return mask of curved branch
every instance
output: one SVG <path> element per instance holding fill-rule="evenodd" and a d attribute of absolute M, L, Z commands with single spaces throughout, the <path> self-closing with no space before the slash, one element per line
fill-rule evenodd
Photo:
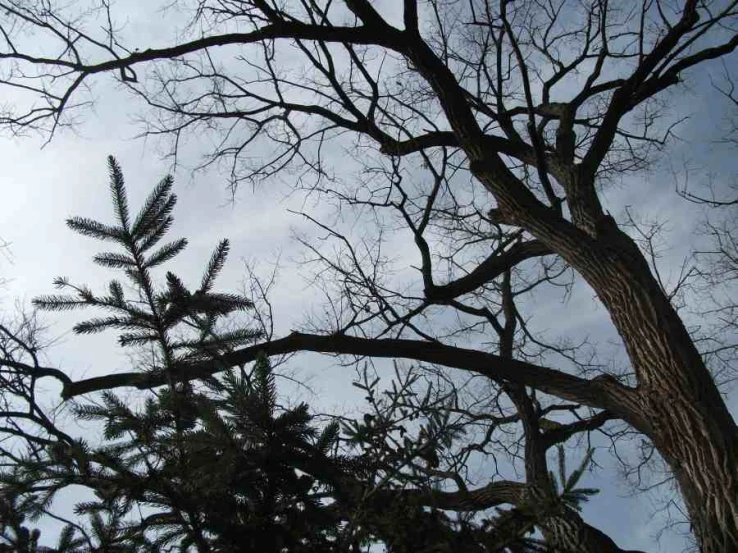
<path fill-rule="evenodd" d="M 556 370 L 513 359 L 507 359 L 490 353 L 431 342 L 401 339 L 371 339 L 340 335 L 317 335 L 295 332 L 283 338 L 245 348 L 224 355 L 217 360 L 183 365 L 176 368 L 182 379 L 191 380 L 206 377 L 231 367 L 251 362 L 261 353 L 270 356 L 305 351 L 378 358 L 399 358 L 435 364 L 478 373 L 496 381 L 508 381 L 535 388 L 548 394 L 596 408 L 609 410 L 622 416 L 626 416 L 621 401 L 622 397 L 634 395 L 635 391 L 610 380 L 599 379 L 591 381 Z M 87 379 L 69 384 L 64 389 L 64 397 L 68 398 L 92 392 L 128 386 L 146 389 L 166 384 L 164 374 L 156 373 L 123 373 Z"/>
<path fill-rule="evenodd" d="M 0 360 L 0 367 L 6 366 L 24 371 L 29 376 L 38 378 L 47 377 L 52 377 L 58 380 L 66 387 L 73 384 L 72 380 L 61 370 L 56 368 L 36 366 L 4 358 Z"/>
<path fill-rule="evenodd" d="M 505 504 L 517 505 L 523 502 L 528 484 L 509 481 L 496 481 L 479 488 L 471 490 L 461 490 L 452 492 L 435 490 L 419 490 L 388 491 L 380 494 L 380 499 L 391 499 L 396 500 L 398 496 L 412 500 L 429 507 L 432 507 L 460 512 L 481 511 Z"/>
<path fill-rule="evenodd" d="M 551 430 L 548 430 L 543 433 L 543 440 L 547 448 L 560 443 L 564 442 L 576 434 L 582 432 L 595 430 L 601 427 L 607 422 L 617 418 L 613 413 L 606 411 L 601 411 L 592 417 L 567 424 L 563 424 Z"/>
<path fill-rule="evenodd" d="M 95 64 L 84 64 L 74 61 L 33 56 L 14 51 L 0 54 L 0 59 L 10 59 L 32 63 L 62 67 L 85 74 L 92 74 L 124 69 L 139 63 L 167 59 L 173 59 L 188 54 L 214 47 L 221 46 L 251 44 L 274 39 L 292 39 L 385 46 L 395 49 L 399 47 L 398 37 L 401 32 L 387 25 L 387 31 L 395 31 L 397 35 L 387 32 L 378 33 L 376 29 L 365 26 L 348 27 L 315 25 L 293 22 L 278 22 L 248 33 L 226 33 L 212 36 L 208 36 L 171 47 L 148 49 L 134 52 L 129 55 Z"/>
<path fill-rule="evenodd" d="M 552 254 L 552 250 L 541 242 L 536 240 L 526 242 L 517 243 L 508 250 L 500 254 L 496 254 L 489 257 L 466 275 L 446 284 L 435 286 L 424 291 L 430 301 L 447 301 L 473 291 L 501 275 L 506 271 L 526 260 Z"/>

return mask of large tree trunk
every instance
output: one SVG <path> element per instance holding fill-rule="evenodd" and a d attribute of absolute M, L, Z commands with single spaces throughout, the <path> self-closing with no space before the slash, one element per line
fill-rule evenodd
<path fill-rule="evenodd" d="M 542 520 L 539 524 L 546 543 L 553 551 L 571 553 L 643 553 L 638 551 L 625 551 L 619 548 L 611 538 L 596 528 L 589 525 L 575 512 L 562 510 L 559 514 Z"/>
<path fill-rule="evenodd" d="M 651 439 L 675 474 L 685 501 L 694 530 L 703 553 L 738 551 L 738 441 L 735 423 L 689 334 L 655 279 L 638 247 L 601 208 L 594 186 L 598 149 L 610 142 L 620 117 L 629 109 L 629 90 L 618 91 L 606 126 L 609 133 L 599 133 L 600 144 L 592 146 L 585 163 L 560 173 L 572 221 L 566 221 L 556 209 L 545 205 L 512 173 L 497 153 L 486 148 L 484 137 L 453 75 L 424 45 L 413 44 L 406 52 L 436 92 L 457 139 L 469 158 L 472 174 L 494 195 L 503 222 L 524 229 L 565 259 L 593 288 L 608 311 L 625 345 L 638 380 L 638 393 L 625 395 L 619 410 L 622 416 Z"/>
<path fill-rule="evenodd" d="M 738 551 L 738 438 L 735 423 L 689 334 L 655 279 L 638 247 L 601 208 L 594 183 L 598 162 L 611 143 L 620 118 L 630 109 L 631 95 L 641 81 L 635 78 L 627 87 L 617 91 L 596 140 L 582 163 L 559 172 L 571 218 L 568 222 L 557 209 L 544 205 L 510 170 L 497 152 L 487 146 L 484 136 L 453 74 L 424 44 L 415 42 L 406 46 L 405 52 L 434 89 L 457 139 L 469 158 L 471 173 L 495 196 L 502 222 L 524 229 L 565 259 L 593 288 L 608 311 L 625 345 L 638 380 L 638 393 L 624 395 L 619 414 L 650 438 L 675 474 L 688 510 L 693 528 L 703 553 Z M 662 41 L 658 56 L 669 50 L 682 29 L 673 28 L 668 42 Z M 687 27 L 696 21 L 694 3 L 679 24 Z"/>
<path fill-rule="evenodd" d="M 674 473 L 683 496 L 695 534 L 704 553 L 738 551 L 738 436 L 735 423 L 702 359 L 678 316 L 646 267 L 633 265 L 627 270 L 617 265 L 613 268 L 612 278 L 600 283 L 596 290 L 607 307 L 623 339 L 638 377 L 638 404 L 627 406 L 634 416 L 631 422 L 649 436 Z"/>
<path fill-rule="evenodd" d="M 638 380 L 638 401 L 623 406 L 626 413 L 631 413 L 630 422 L 649 436 L 674 473 L 683 496 L 697 540 L 703 553 L 738 551 L 738 435 L 735 423 L 712 378 L 684 325 L 655 279 L 638 248 L 610 219 L 602 236 L 597 237 L 600 248 L 583 250 L 570 258 L 604 303 L 625 344 Z"/>
<path fill-rule="evenodd" d="M 675 475 L 688 511 L 693 530 L 703 553 L 738 552 L 738 429 L 689 333 L 653 275 L 637 245 L 619 229 L 610 216 L 603 216 L 589 233 L 546 212 L 522 200 L 505 205 L 505 194 L 499 194 L 499 172 L 483 173 L 480 180 L 495 190 L 508 217 L 559 254 L 590 284 L 608 311 L 624 343 L 637 378 L 638 386 L 635 394 L 625 395 L 620 399 L 620 414 L 631 424 L 650 438 Z M 489 183 L 493 174 L 496 182 Z"/>

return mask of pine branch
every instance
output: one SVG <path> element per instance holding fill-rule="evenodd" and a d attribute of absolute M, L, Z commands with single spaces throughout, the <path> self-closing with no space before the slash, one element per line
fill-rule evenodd
<path fill-rule="evenodd" d="M 253 308 L 253 304 L 248 298 L 235 294 L 216 293 L 200 294 L 195 293 L 187 301 L 187 307 L 195 312 L 222 316 L 227 315 L 235 311 L 247 310 Z"/>
<path fill-rule="evenodd" d="M 158 251 L 154 253 L 145 261 L 143 266 L 147 269 L 155 267 L 164 263 L 170 260 L 180 253 L 187 246 L 187 240 L 183 238 L 164 245 Z"/>
<path fill-rule="evenodd" d="M 183 301 L 186 297 L 190 295 L 181 279 L 178 276 L 171 272 L 167 272 L 166 277 L 167 285 L 169 289 L 169 295 L 170 301 L 174 302 Z"/>
<path fill-rule="evenodd" d="M 118 340 L 119 345 L 124 347 L 127 346 L 144 346 L 151 343 L 156 342 L 159 338 L 158 334 L 150 332 L 139 332 L 137 333 L 123 333 L 119 335 Z"/>
<path fill-rule="evenodd" d="M 104 252 L 97 254 L 93 257 L 93 261 L 97 264 L 108 268 L 121 269 L 128 268 L 136 266 L 136 261 L 127 255 L 113 252 Z"/>
<path fill-rule="evenodd" d="M 212 255 L 202 279 L 201 285 L 198 291 L 203 294 L 210 292 L 215 280 L 222 269 L 229 253 L 230 245 L 228 240 L 224 238 L 218 245 Z"/>
<path fill-rule="evenodd" d="M 157 244 L 161 239 L 169 230 L 173 222 L 173 217 L 164 217 L 161 221 L 157 222 L 150 232 L 150 233 L 143 237 L 138 247 L 140 253 L 144 253 Z M 176 202 L 176 199 L 171 201 Z"/>
<path fill-rule="evenodd" d="M 89 305 L 87 301 L 79 298 L 67 295 L 45 295 L 34 298 L 31 303 L 38 309 L 49 311 L 67 311 L 83 307 Z"/>
<path fill-rule="evenodd" d="M 112 301 L 109 303 L 116 305 L 125 306 L 125 298 L 121 283 L 116 280 L 112 280 L 109 284 L 110 297 Z"/>
<path fill-rule="evenodd" d="M 337 421 L 333 421 L 327 425 L 320 434 L 316 442 L 315 446 L 322 454 L 328 454 L 331 448 L 335 446 L 339 438 L 340 432 L 340 425 Z"/>
<path fill-rule="evenodd" d="M 172 176 L 168 175 L 158 183 L 145 202 L 134 222 L 131 233 L 136 240 L 149 235 L 171 214 L 177 199 L 175 194 L 170 194 L 174 182 Z"/>
<path fill-rule="evenodd" d="M 584 474 L 591 460 L 594 453 L 594 449 L 589 449 L 577 469 L 565 480 L 561 482 L 565 484 L 565 491 L 582 491 L 574 488 L 579 482 Z"/>
<path fill-rule="evenodd" d="M 126 234 L 124 230 L 118 227 L 106 225 L 97 221 L 88 218 L 78 217 L 73 217 L 67 220 L 67 226 L 71 229 L 83 235 L 101 240 L 107 240 L 114 241 L 118 243 L 125 243 Z"/>
<path fill-rule="evenodd" d="M 274 432 L 288 438 L 304 440 L 306 437 L 315 435 L 315 429 L 308 426 L 313 417 L 309 414 L 309 406 L 305 403 L 301 403 L 293 408 L 280 414 L 274 419 L 273 424 Z"/>
<path fill-rule="evenodd" d="M 271 371 L 271 367 L 267 358 L 263 355 L 259 355 L 255 363 L 255 393 L 268 412 L 271 418 L 276 406 L 276 386 L 274 376 Z"/>
<path fill-rule="evenodd" d="M 129 268 L 124 270 L 125 274 L 131 281 L 134 286 L 135 287 L 141 290 L 147 289 L 151 289 L 152 285 L 151 279 L 147 273 L 139 271 L 137 267 L 135 268 Z"/>
<path fill-rule="evenodd" d="M 243 328 L 228 332 L 219 333 L 215 334 L 208 338 L 177 341 L 172 343 L 172 349 L 202 349 L 204 354 L 229 350 L 235 347 L 250 343 L 262 336 L 261 331 Z"/>
<path fill-rule="evenodd" d="M 91 334 L 101 332 L 110 328 L 127 330 L 128 329 L 152 328 L 143 321 L 128 317 L 129 318 L 117 317 L 116 316 L 103 318 L 95 318 L 76 324 L 73 328 L 74 332 L 78 334 Z"/>
<path fill-rule="evenodd" d="M 113 200 L 116 216 L 127 236 L 130 236 L 129 231 L 129 213 L 128 202 L 122 170 L 113 156 L 108 156 L 108 164 L 110 180 L 110 189 Z"/>

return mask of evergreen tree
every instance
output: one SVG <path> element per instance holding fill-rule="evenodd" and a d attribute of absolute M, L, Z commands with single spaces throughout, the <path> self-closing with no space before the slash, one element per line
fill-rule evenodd
<path fill-rule="evenodd" d="M 66 527 L 54 551 L 155 551 L 173 547 L 182 551 L 336 551 L 341 549 L 339 516 L 323 499 L 342 473 L 355 470 L 350 460 L 336 454 L 339 428 L 335 422 L 318 431 L 305 403 L 286 409 L 278 406 L 275 379 L 267 359 L 262 356 L 251 370 L 230 371 L 194 387 L 177 370 L 184 364 L 203 360 L 214 361 L 234 347 L 254 341 L 261 333 L 251 329 L 223 330 L 222 319 L 253 306 L 246 297 L 212 291 L 229 252 L 228 240 L 218 243 L 196 291 L 190 291 L 179 277 L 167 271 L 163 285 L 158 285 L 154 271 L 181 252 L 188 242 L 183 238 L 159 245 L 171 227 L 176 199 L 169 176 L 156 186 L 135 218 L 130 215 L 122 171 L 112 156 L 109 161 L 111 193 L 116 220 L 113 225 L 82 217 L 68 219 L 68 226 L 81 234 L 117 245 L 119 250 L 98 253 L 94 262 L 122 272 L 134 293 L 130 298 L 120 280 L 112 280 L 104 296 L 62 277 L 55 280 L 56 287 L 72 293 L 43 296 L 33 301 L 38 308 L 58 311 L 91 307 L 107 313 L 77 324 L 73 331 L 84 335 L 111 329 L 119 331 L 119 344 L 145 354 L 146 363 L 140 370 L 166 374 L 167 386 L 137 408 L 113 392 L 102 393 L 101 403 L 79 405 L 74 411 L 79 418 L 104 424 L 104 444 L 89 444 L 82 440 L 54 442 L 43 456 L 27 456 L 1 476 L 3 508 L 8 514 L 0 535 L 14 551 L 37 551 L 38 531 L 31 531 L 21 523 L 45 514 L 58 491 L 75 484 L 92 489 L 96 498 L 76 504 L 76 513 L 88 516 L 87 530 L 73 523 Z"/>

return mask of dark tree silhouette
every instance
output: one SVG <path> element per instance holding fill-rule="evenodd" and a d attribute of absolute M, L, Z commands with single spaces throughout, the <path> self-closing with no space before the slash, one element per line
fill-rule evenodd
<path fill-rule="evenodd" d="M 184 383 L 254 359 L 260 351 L 271 355 L 302 351 L 409 360 L 459 369 L 483 377 L 513 395 L 532 390 L 596 411 L 595 417 L 564 432 L 595 428 L 611 418 L 621 419 L 650 442 L 674 474 L 701 552 L 738 551 L 738 435 L 734 421 L 694 341 L 642 250 L 609 213 L 600 193 L 607 178 L 641 170 L 667 142 L 670 127 L 656 124 L 657 108 L 696 66 L 731 55 L 738 46 L 738 3 L 733 1 L 536 1 L 403 2 L 397 14 L 381 10 L 368 0 L 270 2 L 201 0 L 190 28 L 203 32 L 167 47 L 128 49 L 119 41 L 113 16 L 103 11 L 104 33 L 45 2 L 3 2 L 3 82 L 7 89 L 20 89 L 29 103 L 11 106 L 1 121 L 11 130 L 44 129 L 53 131 L 88 101 L 83 92 L 97 75 L 111 73 L 150 105 L 148 133 L 177 138 L 187 133 L 212 132 L 219 137 L 212 159 L 231 161 L 233 183 L 265 178 L 294 167 L 303 171 L 299 182 L 340 202 L 396 217 L 412 235 L 418 251 L 422 282 L 409 292 L 394 289 L 382 280 L 384 259 L 377 249 L 359 247 L 330 225 L 314 221 L 343 248 L 338 260 L 312 245 L 316 259 L 324 262 L 337 286 L 334 324 L 224 353 L 220 358 L 177 362 L 176 376 Z M 633 373 L 631 379 L 571 373 L 571 364 L 586 364 L 569 347 L 552 347 L 525 323 L 512 299 L 528 288 L 516 279 L 538 261 L 540 278 L 529 284 L 561 284 L 559 271 L 574 270 L 595 292 L 624 343 Z M 64 384 L 65 397 L 124 386 L 153 387 L 172 382 L 172 371 L 112 375 Z M 327 153 L 332 138 L 354 136 L 357 156 L 367 165 L 357 183 L 347 184 L 335 177 Z M 476 331 L 500 339 L 495 348 L 457 346 L 455 339 Z M 462 322 L 449 333 L 433 325 L 434 312 L 454 311 Z M 265 146 L 270 153 L 254 162 L 247 149 Z M 505 350 L 511 332 L 517 344 L 514 353 Z"/>
<path fill-rule="evenodd" d="M 185 369 L 195 363 L 231 363 L 227 357 L 244 344 L 259 339 L 262 333 L 246 328 L 226 329 L 225 318 L 254 306 L 246 297 L 212 291 L 230 248 L 225 239 L 216 248 L 194 293 L 170 271 L 160 287 L 154 271 L 185 249 L 186 239 L 160 244 L 172 224 L 176 201 L 170 176 L 160 181 L 134 219 L 130 213 L 122 171 L 111 156 L 109 165 L 115 224 L 79 217 L 68 219 L 68 226 L 80 234 L 117 245 L 118 250 L 96 254 L 95 263 L 124 273 L 132 296 L 118 279 L 109 282 L 107 295 L 97 295 L 89 288 L 58 277 L 56 286 L 71 293 L 42 296 L 33 301 L 42 310 L 98 309 L 110 314 L 78 323 L 73 329 L 78 335 L 117 329 L 120 346 L 137 349 L 141 374 L 165 381 L 165 389 L 138 402 L 138 407 L 107 389 L 96 403 L 74 405 L 77 420 L 97 422 L 105 430 L 101 443 L 74 438 L 60 430 L 37 400 L 35 373 L 53 374 L 38 365 L 37 323 L 30 317 L 14 328 L 2 326 L 5 343 L 2 360 L 6 426 L 0 429 L 14 447 L 0 450 L 4 468 L 0 475 L 0 545 L 3 551 L 72 553 L 86 551 L 237 551 L 352 552 L 377 542 L 394 552 L 453 550 L 478 551 L 546 551 L 569 547 L 589 551 L 620 551 L 608 537 L 586 524 L 579 515 L 579 504 L 597 491 L 576 486 L 588 465 L 589 455 L 571 475 L 566 470 L 561 445 L 558 481 L 546 468 L 545 452 L 571 433 L 561 424 L 561 437 L 543 435 L 535 429 L 539 418 L 523 388 L 510 388 L 526 427 L 526 446 L 538 459 L 530 461 L 530 486 L 500 481 L 481 490 L 454 492 L 434 490 L 428 475 L 408 468 L 419 458 L 433 469 L 439 466 L 438 447 L 450 447 L 463 428 L 449 420 L 448 413 L 431 404 L 414 407 L 400 396 L 414 393 L 409 381 L 395 397 L 394 406 L 413 409 L 413 417 L 432 416 L 414 441 L 403 427 L 404 452 L 392 447 L 390 435 L 399 429 L 392 414 L 383 409 L 358 421 L 346 421 L 343 442 L 338 419 L 319 427 L 305 402 L 288 408 L 279 405 L 275 379 L 267 357 L 260 353 L 250 369 L 245 365 L 193 382 Z M 95 498 L 76 502 L 74 516 L 53 510 L 54 498 L 70 487 L 87 488 Z M 41 516 L 65 522 L 56 546 L 41 545 L 40 533 L 31 523 Z M 441 510 L 473 513 L 511 502 L 517 506 L 482 521 L 451 518 Z M 544 542 L 530 536 L 536 527 L 544 530 Z M 376 380 L 363 386 L 374 397 Z"/>

